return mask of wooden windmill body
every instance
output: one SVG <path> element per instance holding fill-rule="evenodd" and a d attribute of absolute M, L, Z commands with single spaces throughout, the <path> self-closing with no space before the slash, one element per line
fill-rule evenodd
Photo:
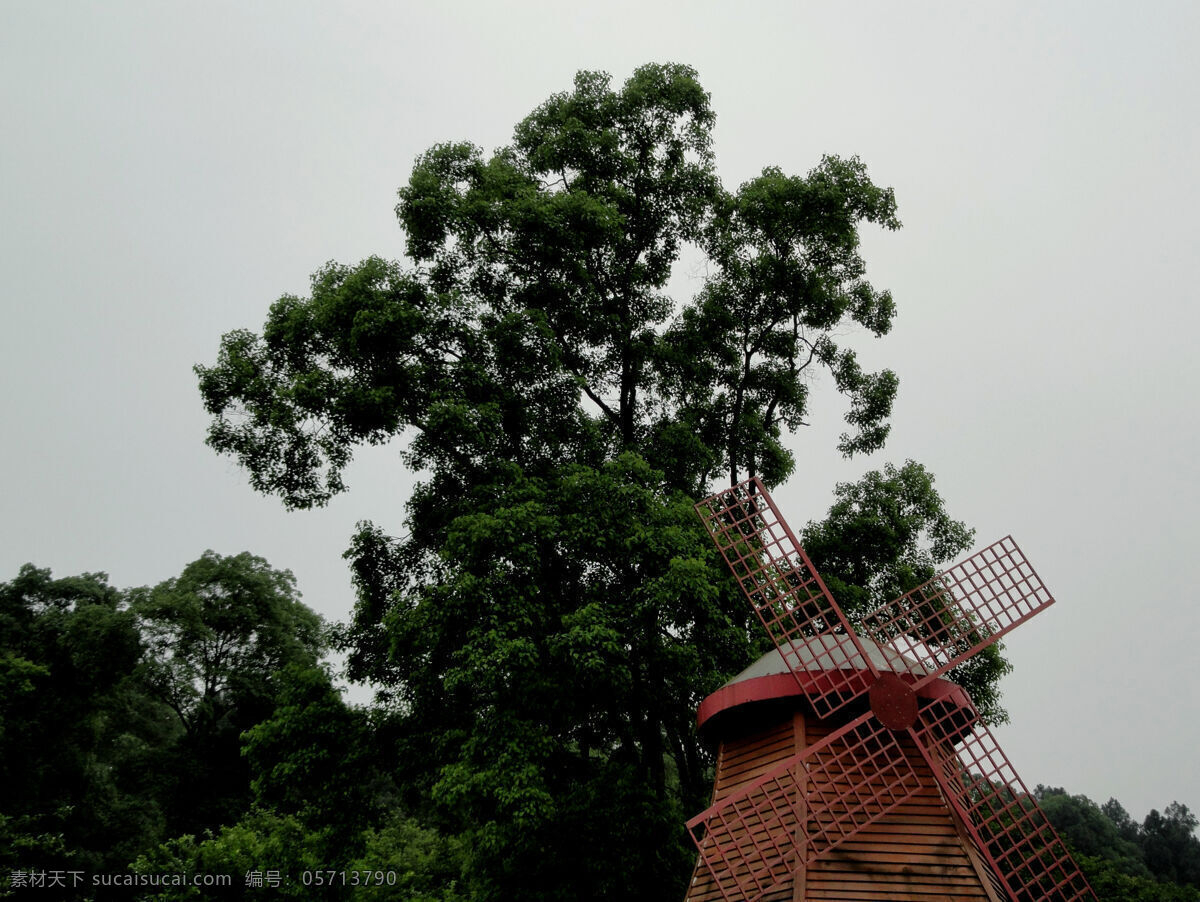
<path fill-rule="evenodd" d="M 687 902 L 926 900 L 974 899 L 998 902 L 1094 902 L 1095 895 L 963 690 L 942 676 L 1054 602 L 1012 538 L 1005 538 L 851 623 L 831 595 L 760 481 L 752 479 L 699 502 L 696 510 L 776 648 L 703 702 L 698 721 L 719 743 L 714 803 L 687 823 L 700 853 Z"/>
<path fill-rule="evenodd" d="M 805 900 L 835 900 L 867 902 L 1003 902 L 1004 898 L 971 840 L 940 794 L 936 781 L 913 744 L 901 742 L 903 753 L 918 776 L 920 788 L 899 806 L 808 865 L 803 854 L 796 856 L 789 875 L 761 897 L 772 902 L 801 902 Z M 717 747 L 714 800 L 715 804 L 753 785 L 757 779 L 823 741 L 860 712 L 851 711 L 829 718 L 818 717 L 779 651 L 771 651 L 703 701 L 696 717 L 702 733 Z M 690 882 L 684 902 L 722 902 L 722 891 L 701 859 Z M 960 688 L 947 680 L 938 680 L 922 691 L 928 698 L 941 697 L 966 710 L 968 701 Z M 867 652 L 881 667 L 891 669 L 891 662 L 872 644 L 866 643 Z M 807 656 L 804 667 L 817 681 L 824 663 Z M 796 820 L 808 814 L 802 802 L 796 805 Z"/>

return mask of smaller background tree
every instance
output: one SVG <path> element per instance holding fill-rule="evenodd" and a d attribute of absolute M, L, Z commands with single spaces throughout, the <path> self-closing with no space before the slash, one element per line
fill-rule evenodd
<path fill-rule="evenodd" d="M 165 788 L 169 835 L 198 832 L 236 821 L 251 801 L 249 768 L 241 753 L 243 732 L 271 715 L 281 688 L 280 673 L 290 665 L 316 668 L 321 648 L 321 618 L 300 602 L 291 572 L 273 569 L 264 559 L 247 553 L 225 557 L 210 551 L 186 567 L 179 577 L 133 593 L 131 609 L 137 617 L 147 646 L 140 673 L 149 693 L 173 711 L 181 731 L 176 743 L 162 751 L 159 773 L 169 774 L 170 785 Z"/>

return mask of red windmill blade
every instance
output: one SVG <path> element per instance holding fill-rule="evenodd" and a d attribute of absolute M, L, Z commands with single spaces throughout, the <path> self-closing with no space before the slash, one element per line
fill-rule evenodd
<path fill-rule="evenodd" d="M 1055 601 L 1010 535 L 980 551 L 899 598 L 885 604 L 862 618 L 860 630 L 884 647 L 890 646 L 905 658 L 917 661 L 928 673 L 920 683 L 929 682 L 991 644 Z"/>
<path fill-rule="evenodd" d="M 717 547 L 793 675 L 802 681 L 808 672 L 799 657 L 801 649 L 819 648 L 828 680 L 809 696 L 818 713 L 827 717 L 869 689 L 874 680 L 861 677 L 864 669 L 876 680 L 880 674 L 809 559 L 757 477 L 713 495 L 695 506 Z"/>
<path fill-rule="evenodd" d="M 918 745 L 934 772 L 944 794 L 1009 895 L 1015 902 L 1042 902 L 1046 900 L 1095 899 L 1094 894 L 1063 843 L 982 720 L 970 709 L 974 719 L 964 726 L 963 712 L 941 700 L 924 706 L 912 731 L 919 737 Z M 941 751 L 952 747 L 953 755 Z"/>
<path fill-rule="evenodd" d="M 1082 875 L 960 688 L 953 697 L 928 696 L 937 677 L 991 644 L 1054 601 L 1011 538 L 1003 539 L 862 619 L 868 641 L 857 635 L 757 478 L 713 495 L 696 506 L 713 539 L 792 674 L 820 718 L 825 718 L 867 693 L 871 709 L 689 821 L 688 826 L 717 887 L 726 899 L 757 899 L 785 879 L 797 863 L 809 863 L 896 808 L 919 788 L 919 780 L 896 742 L 905 734 L 929 767 L 943 794 L 987 863 L 996 885 L 1013 901 L 1095 899 Z"/>

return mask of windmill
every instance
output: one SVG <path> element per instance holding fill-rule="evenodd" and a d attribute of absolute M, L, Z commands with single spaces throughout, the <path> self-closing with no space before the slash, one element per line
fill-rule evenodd
<path fill-rule="evenodd" d="M 777 670 L 789 672 L 808 708 L 828 732 L 716 801 L 687 824 L 699 850 L 698 870 L 725 900 L 757 900 L 832 856 L 923 794 L 931 794 L 969 844 L 968 851 L 988 889 L 987 897 L 1022 902 L 1095 900 L 1093 892 L 963 690 L 941 677 L 1054 601 L 1011 537 L 1000 540 L 903 596 L 851 622 L 842 612 L 759 480 L 754 477 L 695 505 L 711 536 L 776 647 Z"/>

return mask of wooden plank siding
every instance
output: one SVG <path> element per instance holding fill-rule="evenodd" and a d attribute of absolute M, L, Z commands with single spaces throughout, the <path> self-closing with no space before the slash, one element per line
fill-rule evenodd
<path fill-rule="evenodd" d="M 906 735 L 901 744 L 921 782 L 921 789 L 906 802 L 813 862 L 808 868 L 797 865 L 790 878 L 762 898 L 768 902 L 951 902 L 1000 902 L 986 870 L 945 803 L 926 763 Z M 740 789 L 788 757 L 829 734 L 833 728 L 797 710 L 783 711 L 762 711 L 768 722 L 724 736 L 719 744 L 713 798 L 714 802 Z M 724 902 L 709 872 L 698 860 L 684 902 Z M 807 810 L 799 808 L 796 818 L 807 817 Z M 820 826 L 810 819 L 810 832 Z"/>
<path fill-rule="evenodd" d="M 760 726 L 747 730 L 743 727 L 719 743 L 715 775 L 713 799 L 714 803 L 744 787 L 798 751 L 803 740 L 803 730 L 797 731 L 796 720 L 804 721 L 799 712 L 778 709 L 759 720 Z M 684 902 L 725 902 L 710 873 L 698 858 Z M 763 896 L 764 902 L 793 902 L 793 886 L 785 885 Z"/>

